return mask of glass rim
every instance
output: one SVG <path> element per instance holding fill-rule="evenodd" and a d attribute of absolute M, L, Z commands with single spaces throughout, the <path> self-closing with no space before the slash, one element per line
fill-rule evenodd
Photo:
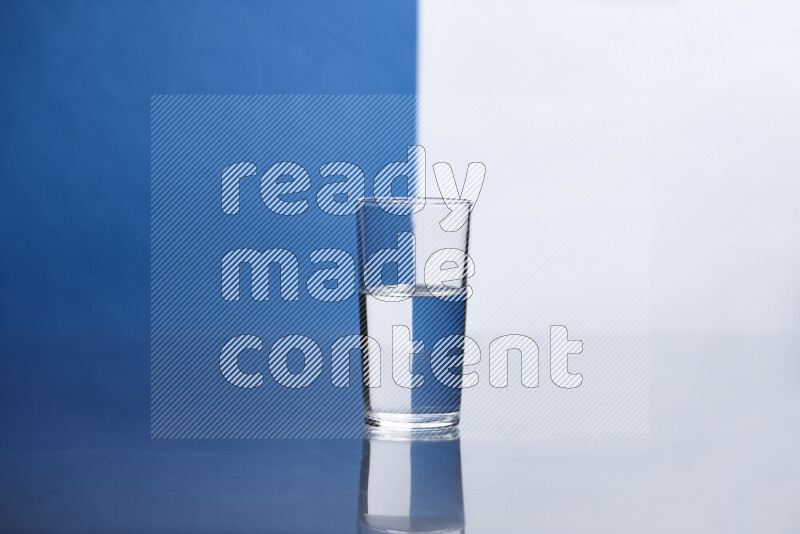
<path fill-rule="evenodd" d="M 449 205 L 453 205 L 472 206 L 472 201 L 467 199 L 444 197 L 413 197 L 404 199 L 400 199 L 393 197 L 365 197 L 358 200 L 357 203 L 362 204 L 385 204 L 408 205 L 422 204 Z"/>

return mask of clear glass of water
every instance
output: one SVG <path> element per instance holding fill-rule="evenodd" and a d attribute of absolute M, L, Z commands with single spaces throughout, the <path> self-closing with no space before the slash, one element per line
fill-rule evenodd
<path fill-rule="evenodd" d="M 471 267 L 468 252 L 470 201 L 460 199 L 416 198 L 401 200 L 390 198 L 369 198 L 363 200 L 358 217 L 361 283 L 359 298 L 365 414 L 365 423 L 377 427 L 412 430 L 449 427 L 459 424 L 460 414 L 466 308 L 469 291 L 467 280 Z"/>

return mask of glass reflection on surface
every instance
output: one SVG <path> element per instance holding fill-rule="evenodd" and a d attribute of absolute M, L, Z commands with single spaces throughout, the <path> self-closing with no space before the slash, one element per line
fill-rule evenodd
<path fill-rule="evenodd" d="M 358 533 L 463 533 L 465 527 L 462 482 L 459 429 L 432 430 L 413 432 L 367 428 L 363 439 L 358 518 Z"/>

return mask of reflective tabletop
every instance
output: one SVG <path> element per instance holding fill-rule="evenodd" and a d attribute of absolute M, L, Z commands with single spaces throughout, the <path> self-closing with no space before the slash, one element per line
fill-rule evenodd
<path fill-rule="evenodd" d="M 54 406 L 58 421 L 42 414 L 43 421 L 4 439 L 1 464 L 2 522 L 5 531 L 90 532 L 473 532 L 599 532 L 800 532 L 800 391 L 796 339 L 782 337 L 721 338 L 696 336 L 653 338 L 651 364 L 651 438 L 640 440 L 546 440 L 530 441 L 470 440 L 455 433 L 406 440 L 368 432 L 362 440 L 150 440 L 146 415 L 96 426 L 90 414 L 68 418 Z M 7 410 L 6 425 L 20 425 L 31 416 L 23 407 Z M 47 439 L 63 430 L 92 429 L 68 442 Z"/>

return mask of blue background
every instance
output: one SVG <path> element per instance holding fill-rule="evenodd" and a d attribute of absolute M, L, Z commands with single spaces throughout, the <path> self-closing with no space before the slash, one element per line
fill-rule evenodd
<path fill-rule="evenodd" d="M 328 443 L 322 456 L 320 442 L 263 441 L 239 442 L 150 441 L 149 434 L 149 281 L 150 97 L 154 94 L 414 94 L 416 79 L 416 3 L 400 1 L 171 2 L 5 2 L 0 5 L 2 172 L 2 326 L 3 372 L 0 376 L 1 449 L 0 516 L 2 529 L 83 530 L 263 530 L 266 525 L 293 531 L 292 519 L 281 512 L 301 498 L 287 473 L 314 475 L 320 494 L 301 496 L 313 503 L 328 531 L 353 530 L 359 441 Z M 219 516 L 234 501 L 238 516 L 223 523 Z"/>

